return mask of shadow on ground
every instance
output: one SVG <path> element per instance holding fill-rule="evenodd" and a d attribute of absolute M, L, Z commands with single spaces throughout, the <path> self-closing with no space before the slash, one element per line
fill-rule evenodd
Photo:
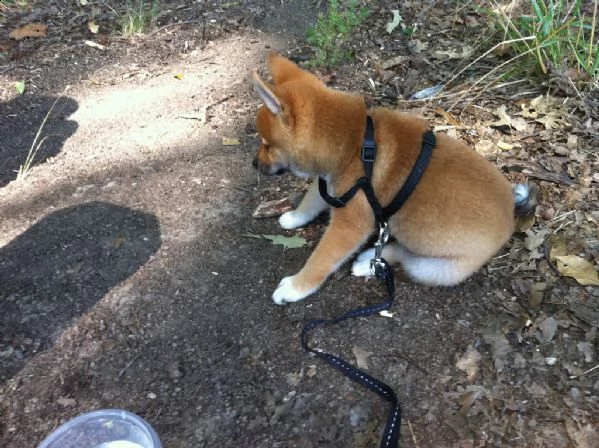
<path fill-rule="evenodd" d="M 0 384 L 15 374 L 26 362 L 30 356 L 49 347 L 63 330 L 100 300 L 112 288 L 136 272 L 160 248 L 161 240 L 158 221 L 154 215 L 111 204 L 99 202 L 91 202 L 86 204 L 70 207 L 57 211 L 43 219 L 0 250 L 0 347 L 13 356 L 0 356 Z"/>
<path fill-rule="evenodd" d="M 77 102 L 72 98 L 63 96 L 59 97 L 31 95 L 25 98 L 18 97 L 9 102 L 0 104 L 0 188 L 17 178 L 20 167 L 26 164 L 28 156 L 33 156 L 32 165 L 36 165 L 58 154 L 61 150 L 66 140 L 76 132 L 78 127 L 76 122 L 68 119 L 78 108 Z"/>

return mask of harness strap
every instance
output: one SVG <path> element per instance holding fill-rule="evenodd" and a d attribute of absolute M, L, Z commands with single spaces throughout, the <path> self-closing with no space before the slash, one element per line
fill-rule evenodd
<path fill-rule="evenodd" d="M 371 117 L 367 115 L 367 123 L 364 143 L 361 153 L 361 157 L 364 165 L 365 175 L 357 180 L 355 184 L 341 196 L 333 197 L 328 193 L 326 180 L 319 176 L 319 191 L 322 198 L 331 206 L 335 208 L 343 208 L 354 197 L 358 190 L 363 190 L 379 224 L 385 222 L 403 206 L 417 187 L 428 165 L 436 144 L 436 135 L 431 131 L 426 131 L 423 136 L 423 141 L 420 153 L 414 165 L 402 187 L 390 204 L 383 208 L 377 198 L 371 183 L 371 178 L 376 152 L 373 123 Z"/>
<path fill-rule="evenodd" d="M 376 145 L 374 137 L 374 124 L 372 119 L 368 114 L 367 116 L 366 127 L 365 132 L 364 139 L 361 151 L 361 158 L 363 162 L 365 171 L 365 176 L 369 181 L 372 177 L 372 172 L 374 163 L 376 156 Z"/>
<path fill-rule="evenodd" d="M 423 142 L 419 156 L 414 165 L 404 184 L 392 202 L 383 209 L 383 220 L 385 221 L 399 210 L 405 203 L 416 188 L 424 173 L 427 167 L 436 144 L 436 135 L 431 131 L 429 130 L 424 133 Z"/>

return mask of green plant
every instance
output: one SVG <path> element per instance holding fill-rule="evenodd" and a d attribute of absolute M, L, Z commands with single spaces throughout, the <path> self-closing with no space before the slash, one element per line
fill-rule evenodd
<path fill-rule="evenodd" d="M 33 164 L 34 159 L 41 146 L 50 135 L 47 135 L 40 139 L 41 134 L 43 129 L 53 110 L 58 102 L 62 97 L 62 95 L 55 100 L 50 108 L 46 114 L 38 130 L 30 147 L 24 163 L 20 166 L 17 175 L 17 180 L 24 180 L 28 174 Z"/>
<path fill-rule="evenodd" d="M 509 40 L 511 49 L 516 55 L 522 68 L 544 76 L 552 75 L 556 73 L 569 73 L 578 79 L 585 78 L 596 81 L 599 76 L 599 34 L 596 26 L 599 0 L 529 0 L 530 6 L 528 13 L 515 14 L 508 9 L 498 7 L 494 10 L 496 22 L 502 30 L 504 39 Z"/>
<path fill-rule="evenodd" d="M 307 41 L 316 48 L 316 57 L 310 62 L 315 66 L 330 66 L 335 64 L 346 58 L 351 58 L 351 52 L 345 48 L 351 34 L 363 21 L 368 15 L 368 9 L 359 6 L 359 0 L 349 0 L 345 1 L 331 0 L 329 6 L 328 10 L 324 13 L 319 14 L 316 24 L 308 28 L 307 33 Z"/>
<path fill-rule="evenodd" d="M 149 1 L 139 0 L 128 0 L 127 3 L 126 11 L 121 18 L 120 22 L 121 26 L 121 31 L 124 36 L 131 37 L 137 34 L 142 34 L 146 32 L 155 20 L 158 14 L 159 7 L 158 0 Z"/>

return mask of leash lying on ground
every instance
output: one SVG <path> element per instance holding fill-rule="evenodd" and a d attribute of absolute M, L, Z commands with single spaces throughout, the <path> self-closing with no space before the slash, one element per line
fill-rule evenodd
<path fill-rule="evenodd" d="M 334 318 L 312 320 L 305 325 L 301 334 L 301 342 L 304 349 L 312 353 L 340 371 L 354 381 L 366 387 L 391 403 L 392 409 L 388 416 L 380 446 L 382 448 L 393 448 L 398 446 L 401 422 L 401 409 L 395 393 L 390 386 L 355 367 L 339 357 L 310 346 L 308 342 L 309 333 L 317 326 L 334 324 L 347 319 L 368 316 L 389 309 L 394 302 L 395 286 L 393 274 L 388 264 L 382 257 L 382 250 L 389 237 L 387 221 L 408 199 L 415 189 L 426 169 L 436 143 L 434 132 L 428 131 L 424 133 L 421 151 L 411 171 L 399 192 L 389 205 L 382 207 L 377 198 L 371 183 L 371 177 L 376 156 L 376 144 L 374 138 L 374 125 L 371 117 L 367 116 L 365 136 L 361 152 L 361 158 L 364 165 L 365 176 L 361 177 L 352 188 L 340 197 L 333 197 L 328 194 L 326 181 L 319 177 L 319 191 L 323 199 L 331 206 L 337 208 L 344 207 L 360 189 L 362 189 L 373 211 L 379 230 L 379 236 L 375 246 L 375 254 L 370 264 L 370 270 L 378 279 L 386 283 L 389 297 L 380 304 L 356 308 Z"/>
<path fill-rule="evenodd" d="M 309 334 L 315 328 L 321 325 L 328 325 L 337 323 L 347 319 L 368 316 L 388 309 L 393 305 L 395 293 L 395 286 L 393 274 L 387 262 L 381 256 L 382 248 L 388 236 L 385 226 L 380 233 L 376 248 L 377 253 L 371 263 L 371 267 L 374 271 L 375 276 L 386 284 L 389 297 L 379 304 L 357 308 L 349 311 L 340 316 L 329 319 L 318 319 L 308 322 L 304 327 L 301 334 L 301 342 L 304 349 L 316 355 L 354 381 L 376 393 L 387 401 L 391 403 L 391 409 L 383 433 L 380 448 L 397 448 L 400 435 L 401 417 L 401 409 L 395 393 L 390 386 L 348 363 L 348 362 L 337 356 L 312 347 L 308 343 Z"/>

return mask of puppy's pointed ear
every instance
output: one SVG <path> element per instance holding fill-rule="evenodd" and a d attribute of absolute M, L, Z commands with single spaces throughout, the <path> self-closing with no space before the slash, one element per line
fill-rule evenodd
<path fill-rule="evenodd" d="M 253 85 L 255 90 L 258 94 L 269 111 L 275 115 L 281 115 L 282 111 L 281 103 L 277 97 L 254 70 L 253 77 Z"/>
<path fill-rule="evenodd" d="M 268 56 L 268 67 L 275 84 L 280 84 L 303 76 L 307 73 L 293 62 L 275 52 L 271 52 Z"/>

